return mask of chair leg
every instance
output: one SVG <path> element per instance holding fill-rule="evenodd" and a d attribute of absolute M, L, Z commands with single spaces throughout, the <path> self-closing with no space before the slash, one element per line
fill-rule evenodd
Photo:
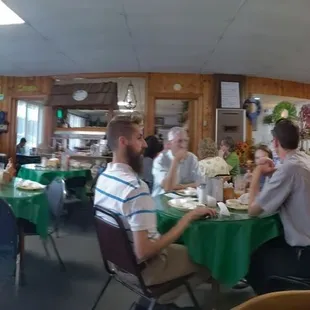
<path fill-rule="evenodd" d="M 148 310 L 153 310 L 156 304 L 156 300 L 155 299 L 151 299 L 153 300 L 150 300 L 150 303 L 148 307 Z"/>
<path fill-rule="evenodd" d="M 92 310 L 95 310 L 99 302 L 108 286 L 109 285 L 111 280 L 112 280 L 112 276 L 110 274 L 109 277 L 107 281 L 100 292 L 92 308 Z"/>
<path fill-rule="evenodd" d="M 49 238 L 51 242 L 56 255 L 60 265 L 62 271 L 66 271 L 65 265 L 64 264 L 61 258 L 55 243 L 54 238 L 50 235 L 49 234 Z"/>
<path fill-rule="evenodd" d="M 16 259 L 15 276 L 15 292 L 17 296 L 19 290 L 20 284 L 20 271 L 21 273 L 20 266 L 20 254 L 18 254 Z"/>
<path fill-rule="evenodd" d="M 50 258 L 50 254 L 47 247 L 47 241 L 46 240 L 42 240 L 42 244 L 43 246 L 47 257 Z"/>
<path fill-rule="evenodd" d="M 185 285 L 192 301 L 195 308 L 196 309 L 201 309 L 197 300 L 189 283 L 186 280 Z"/>

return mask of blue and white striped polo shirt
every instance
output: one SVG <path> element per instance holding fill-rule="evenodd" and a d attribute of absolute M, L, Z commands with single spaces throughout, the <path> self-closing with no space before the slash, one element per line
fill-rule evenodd
<path fill-rule="evenodd" d="M 110 210 L 120 215 L 124 216 L 126 228 L 130 228 L 131 231 L 148 231 L 149 239 L 155 239 L 159 237 L 157 230 L 157 225 L 156 210 L 151 196 L 147 184 L 141 180 L 129 165 L 121 163 L 109 163 L 106 169 L 99 177 L 97 182 L 94 203 Z"/>

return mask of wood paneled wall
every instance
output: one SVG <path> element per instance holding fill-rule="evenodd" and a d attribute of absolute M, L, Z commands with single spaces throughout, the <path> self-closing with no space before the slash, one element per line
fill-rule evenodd
<path fill-rule="evenodd" d="M 262 94 L 282 96 L 293 97 L 305 99 L 310 99 L 310 84 L 300 83 L 291 81 L 279 80 L 275 79 L 265 78 L 249 77 L 249 75 L 246 79 L 246 89 L 247 95 L 254 94 Z"/>
<path fill-rule="evenodd" d="M 147 98 L 146 103 L 145 127 L 146 134 L 152 134 L 154 129 L 155 99 L 177 99 L 192 100 L 197 106 L 197 112 L 195 116 L 195 145 L 202 137 L 214 137 L 215 123 L 215 116 L 216 98 L 214 88 L 215 79 L 213 75 L 187 74 L 163 73 L 153 73 L 145 74 L 135 73 L 146 79 L 146 94 Z M 16 134 L 16 103 L 17 99 L 38 99 L 43 100 L 47 99 L 50 92 L 53 81 L 52 77 L 10 77 L 0 76 L 0 94 L 4 94 L 4 100 L 0 100 L 0 110 L 8 112 L 9 132 L 5 134 L 0 134 L 0 152 L 7 153 L 11 156 L 15 154 Z M 299 83 L 295 82 L 266 78 L 246 77 L 245 82 L 244 92 L 246 96 L 253 94 L 265 94 L 310 99 L 310 84 Z M 47 107 L 45 108 L 44 123 L 45 128 L 44 135 L 46 139 L 51 136 L 52 131 L 51 110 Z M 175 84 L 179 84 L 183 87 L 179 91 L 175 91 L 173 87 Z M 113 73 L 112 77 L 122 77 L 125 73 Z M 252 129 L 248 127 L 249 133 Z M 108 77 L 107 73 L 103 76 Z"/>
<path fill-rule="evenodd" d="M 15 156 L 16 136 L 16 128 L 17 124 L 16 120 L 17 106 L 17 99 L 29 99 L 46 100 L 50 92 L 53 81 L 51 77 L 10 77 L 0 76 L 0 94 L 4 94 L 4 99 L 0 101 L 0 111 L 4 111 L 8 113 L 7 118 L 9 125 L 9 132 L 0 135 L 0 152 L 8 154 L 10 156 Z M 48 118 L 44 116 L 44 120 Z"/>

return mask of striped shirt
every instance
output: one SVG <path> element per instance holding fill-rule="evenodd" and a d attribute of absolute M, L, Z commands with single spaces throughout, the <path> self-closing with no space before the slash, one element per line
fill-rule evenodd
<path fill-rule="evenodd" d="M 156 210 L 147 185 L 141 180 L 139 178 L 129 165 L 120 163 L 109 163 L 106 169 L 99 177 L 96 186 L 95 197 L 94 201 L 95 205 L 99 205 L 112 211 L 119 215 L 121 215 L 130 240 L 132 243 L 132 232 L 137 231 L 148 231 L 149 239 L 155 239 L 159 237 L 157 230 L 157 225 Z"/>

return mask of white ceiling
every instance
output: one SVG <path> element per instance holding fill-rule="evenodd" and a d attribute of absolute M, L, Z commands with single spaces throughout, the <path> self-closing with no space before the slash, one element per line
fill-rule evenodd
<path fill-rule="evenodd" d="M 148 0 L 4 0 L 20 16 L 27 22 L 23 25 L 0 26 L 0 75 L 46 75 L 88 72 L 175 72 L 244 74 L 271 77 L 292 80 L 310 82 L 310 44 L 308 39 L 310 0 Z"/>

